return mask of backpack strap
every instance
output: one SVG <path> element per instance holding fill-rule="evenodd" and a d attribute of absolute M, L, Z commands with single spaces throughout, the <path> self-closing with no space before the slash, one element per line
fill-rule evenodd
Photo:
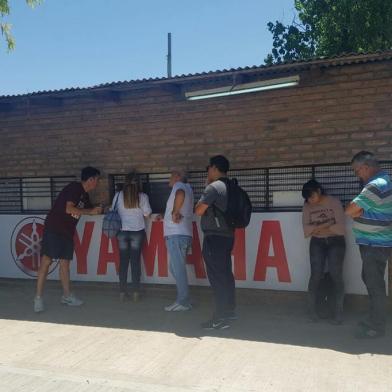
<path fill-rule="evenodd" d="M 230 180 L 229 178 L 225 177 L 220 177 L 222 178 L 218 178 L 217 181 L 222 181 L 225 185 L 227 190 L 228 188 L 228 183 Z M 223 215 L 225 212 L 226 211 L 223 211 L 213 203 L 212 206 L 212 207 L 214 214 L 215 218 L 217 218 L 216 210 L 220 210 Z"/>
<path fill-rule="evenodd" d="M 213 203 L 211 207 L 212 207 L 213 214 L 215 219 L 215 221 L 218 227 L 220 227 L 219 220 L 217 212 L 218 210 L 226 221 L 227 220 L 226 216 L 226 212 L 221 209 L 214 204 L 216 203 Z M 216 180 L 218 180 L 222 181 L 225 185 L 227 190 L 228 190 L 228 184 L 230 181 L 231 180 L 227 177 L 221 177 Z M 228 207 L 229 206 L 227 206 L 226 211 Z"/>
<path fill-rule="evenodd" d="M 227 177 L 220 177 L 222 178 L 217 179 L 221 181 L 225 184 L 226 188 L 226 192 L 227 204 L 226 210 L 227 212 L 229 201 L 229 185 L 232 180 Z M 224 214 L 225 214 L 225 211 L 219 210 Z M 219 209 L 218 206 L 217 208 Z"/>
<path fill-rule="evenodd" d="M 227 185 L 230 180 L 228 177 L 221 177 L 217 179 L 225 183 L 226 187 Z"/>

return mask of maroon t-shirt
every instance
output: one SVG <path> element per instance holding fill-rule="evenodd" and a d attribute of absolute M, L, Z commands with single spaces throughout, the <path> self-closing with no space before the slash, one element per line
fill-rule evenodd
<path fill-rule="evenodd" d="M 78 208 L 91 208 L 91 205 L 88 194 L 84 189 L 80 182 L 72 182 L 65 187 L 59 194 L 52 208 L 47 215 L 45 222 L 45 229 L 65 236 L 72 239 L 74 235 L 76 226 L 80 217 L 66 213 L 66 203 L 71 202 Z"/>

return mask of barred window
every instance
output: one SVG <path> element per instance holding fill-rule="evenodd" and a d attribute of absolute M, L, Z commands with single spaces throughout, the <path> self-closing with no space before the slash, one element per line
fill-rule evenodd
<path fill-rule="evenodd" d="M 235 169 L 229 171 L 228 176 L 237 178 L 240 185 L 248 194 L 251 200 L 254 212 L 283 211 L 301 211 L 303 204 L 301 192 L 303 184 L 313 178 L 319 181 L 323 186 L 327 193 L 340 199 L 343 205 L 348 204 L 362 189 L 359 179 L 355 177 L 350 163 L 340 163 L 338 164 L 308 165 L 270 168 Z M 151 205 L 154 213 L 163 213 L 170 191 L 168 185 L 169 173 L 140 173 L 144 191 L 149 195 Z M 206 180 L 206 171 L 191 171 L 189 181 L 194 191 L 195 201 L 199 199 L 205 186 Z M 113 196 L 116 185 L 124 181 L 125 174 L 110 174 L 111 193 Z M 392 160 L 380 162 L 382 168 L 392 175 Z"/>
<path fill-rule="evenodd" d="M 50 209 L 61 190 L 69 183 L 77 178 L 73 176 L 57 176 L 55 177 L 26 177 L 0 178 L 0 214 L 23 213 L 45 213 Z"/>
<path fill-rule="evenodd" d="M 150 203 L 153 213 L 160 213 L 164 211 L 166 206 L 166 203 L 171 191 L 168 184 L 171 173 L 151 173 L 149 174 L 143 173 L 139 175 L 142 187 L 142 191 L 148 195 Z M 125 174 L 114 174 L 109 176 L 109 182 L 111 185 L 110 193 L 112 197 L 116 191 L 120 190 L 125 180 Z"/>

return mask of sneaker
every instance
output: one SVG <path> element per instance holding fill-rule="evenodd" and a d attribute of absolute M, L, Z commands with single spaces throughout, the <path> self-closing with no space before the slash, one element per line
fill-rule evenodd
<path fill-rule="evenodd" d="M 205 330 L 222 330 L 230 328 L 230 324 L 224 319 L 212 319 L 208 321 L 201 324 L 201 328 Z"/>
<path fill-rule="evenodd" d="M 63 295 L 61 298 L 61 303 L 64 304 L 71 306 L 81 306 L 83 303 L 84 302 L 74 296 L 75 295 L 71 294 L 70 295 L 66 297 Z"/>
<path fill-rule="evenodd" d="M 342 312 L 336 312 L 336 313 L 335 317 L 330 320 L 330 323 L 333 325 L 342 325 L 344 320 Z"/>
<path fill-rule="evenodd" d="M 140 299 L 140 292 L 138 291 L 134 291 L 132 294 L 132 298 L 133 302 L 138 302 Z"/>
<path fill-rule="evenodd" d="M 334 319 L 330 319 L 329 322 L 332 325 L 338 326 L 343 324 L 343 319 L 339 318 L 332 318 Z"/>
<path fill-rule="evenodd" d="M 184 306 L 186 305 L 182 305 L 176 302 L 174 302 L 174 303 L 165 307 L 164 310 L 169 312 L 176 311 L 187 311 L 192 309 L 192 306 L 190 305 Z"/>
<path fill-rule="evenodd" d="M 235 311 L 231 311 L 226 313 L 225 312 L 224 319 L 231 321 L 235 321 L 238 320 L 238 316 Z"/>
<path fill-rule="evenodd" d="M 308 322 L 317 323 L 319 320 L 319 318 L 316 312 L 309 312 L 307 316 Z"/>
<path fill-rule="evenodd" d="M 37 297 L 37 295 L 34 299 L 34 312 L 39 313 L 44 311 L 44 305 L 42 297 Z"/>
<path fill-rule="evenodd" d="M 360 329 L 355 335 L 356 338 L 359 339 L 371 339 L 383 337 L 385 334 L 385 332 L 374 330 L 376 329 L 367 328 L 363 328 L 365 329 Z"/>
<path fill-rule="evenodd" d="M 371 328 L 371 324 L 369 320 L 365 319 L 364 320 L 360 320 L 358 323 L 358 326 L 362 328 Z"/>
<path fill-rule="evenodd" d="M 126 292 L 120 292 L 119 298 L 120 300 L 120 302 L 126 302 L 129 298 L 129 294 Z"/>

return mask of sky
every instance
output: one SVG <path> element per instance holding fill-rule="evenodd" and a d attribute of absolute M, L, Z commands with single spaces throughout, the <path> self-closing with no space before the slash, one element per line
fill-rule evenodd
<path fill-rule="evenodd" d="M 267 22 L 279 20 L 289 24 L 295 15 L 294 0 L 94 0 L 46 0 L 34 9 L 29 8 L 23 0 L 10 0 L 11 14 L 2 20 L 12 24 L 13 35 L 16 41 L 16 48 L 8 54 L 4 39 L 0 40 L 0 95 L 11 95 L 74 87 L 86 87 L 104 83 L 166 76 L 167 33 L 172 32 L 172 75 L 178 75 L 257 65 L 261 65 L 272 47 L 272 36 L 267 27 Z"/>

